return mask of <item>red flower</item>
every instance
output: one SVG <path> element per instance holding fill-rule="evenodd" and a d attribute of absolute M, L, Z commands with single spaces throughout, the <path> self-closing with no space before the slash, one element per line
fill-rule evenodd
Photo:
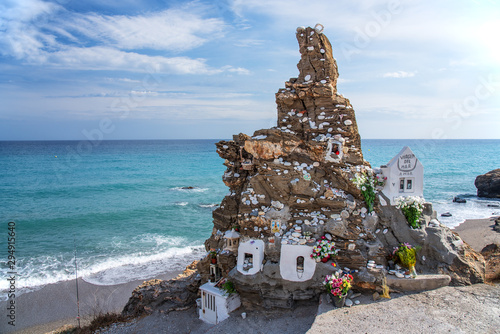
<path fill-rule="evenodd" d="M 325 239 L 325 236 L 322 236 L 321 239 Z"/>

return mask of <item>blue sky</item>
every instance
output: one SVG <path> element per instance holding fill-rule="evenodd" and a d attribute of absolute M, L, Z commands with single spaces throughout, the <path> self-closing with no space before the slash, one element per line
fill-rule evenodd
<path fill-rule="evenodd" d="M 0 140 L 117 139 L 229 138 L 240 131 L 251 135 L 256 129 L 272 127 L 276 121 L 275 94 L 285 81 L 298 75 L 296 65 L 300 58 L 295 37 L 296 27 L 323 24 L 325 33 L 332 43 L 340 74 L 338 90 L 354 104 L 361 138 L 500 138 L 500 19 L 500 0 L 389 1 L 317 0 L 313 1 L 275 0 L 170 1 L 150 0 L 81 0 L 3 0 L 0 5 Z"/>

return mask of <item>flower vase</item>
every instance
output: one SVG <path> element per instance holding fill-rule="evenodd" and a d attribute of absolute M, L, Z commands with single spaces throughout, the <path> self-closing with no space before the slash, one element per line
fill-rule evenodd
<path fill-rule="evenodd" d="M 415 271 L 415 266 L 413 265 L 409 265 L 409 273 L 412 278 L 416 278 L 417 276 L 416 269 Z"/>
<path fill-rule="evenodd" d="M 335 307 L 340 308 L 344 307 L 346 298 L 346 295 L 336 296 L 330 294 L 330 298 L 331 298 Z"/>

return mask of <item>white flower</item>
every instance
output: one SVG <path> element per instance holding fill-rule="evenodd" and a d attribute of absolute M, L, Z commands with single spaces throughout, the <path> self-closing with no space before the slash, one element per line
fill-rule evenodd
<path fill-rule="evenodd" d="M 367 188 L 364 186 L 362 186 L 361 189 L 362 191 L 366 191 Z"/>

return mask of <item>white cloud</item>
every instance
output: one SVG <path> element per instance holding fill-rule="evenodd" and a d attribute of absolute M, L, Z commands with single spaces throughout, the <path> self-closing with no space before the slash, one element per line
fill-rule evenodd
<path fill-rule="evenodd" d="M 222 20 L 214 18 L 205 18 L 199 14 L 178 9 L 169 9 L 161 12 L 134 16 L 86 14 L 77 14 L 69 20 L 65 19 L 57 23 L 68 32 L 80 34 L 98 44 L 102 44 L 128 50 L 137 49 L 154 49 L 159 50 L 182 51 L 193 49 L 207 42 L 209 39 L 222 36 L 224 25 Z"/>
<path fill-rule="evenodd" d="M 224 66 L 220 68 L 213 68 L 207 65 L 205 59 L 193 59 L 185 56 L 171 57 L 156 55 L 148 55 L 148 50 L 152 49 L 179 52 L 196 48 L 210 40 L 223 36 L 224 22 L 217 18 L 205 18 L 201 7 L 188 6 L 183 9 L 170 9 L 155 13 L 132 16 L 116 15 L 81 14 L 66 11 L 60 6 L 38 0 L 21 0 L 0 6 L 0 54 L 18 59 L 32 65 L 42 65 L 56 68 L 82 70 L 116 70 L 141 72 L 153 66 L 163 73 L 178 74 L 214 74 L 226 72 L 241 74 L 249 74 L 248 70 L 240 67 Z"/>
<path fill-rule="evenodd" d="M 384 73 L 383 76 L 385 78 L 405 78 L 414 77 L 417 72 L 417 71 L 412 72 L 398 71 L 396 72 L 392 72 Z"/>

